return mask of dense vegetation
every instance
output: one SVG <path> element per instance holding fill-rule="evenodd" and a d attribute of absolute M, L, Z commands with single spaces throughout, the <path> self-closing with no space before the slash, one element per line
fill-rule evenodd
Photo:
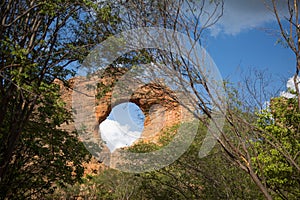
<path fill-rule="evenodd" d="M 191 0 L 174 2 L 170 0 L 151 0 L 112 1 L 106 2 L 90 0 L 5 0 L 0 2 L 0 142 L 0 199 L 73 199 L 79 197 L 91 199 L 277 199 L 300 199 L 300 98 L 298 86 L 293 92 L 294 98 L 269 96 L 270 106 L 264 109 L 256 105 L 252 106 L 245 105 L 241 90 L 225 86 L 228 99 L 225 125 L 217 139 L 218 143 L 207 157 L 199 159 L 198 153 L 207 127 L 207 122 L 211 117 L 212 104 L 207 97 L 211 97 L 205 78 L 197 68 L 192 70 L 191 65 L 179 55 L 154 49 L 134 51 L 122 56 L 114 62 L 128 68 L 137 64 L 153 62 L 164 63 L 177 71 L 179 75 L 186 78 L 193 91 L 192 98 L 196 97 L 197 109 L 201 112 L 199 129 L 196 138 L 186 153 L 171 165 L 155 171 L 143 173 L 127 173 L 109 169 L 101 170 L 96 174 L 84 176 L 83 163 L 88 162 L 91 156 L 78 139 L 76 131 L 70 133 L 59 128 L 63 123 L 72 123 L 72 115 L 61 98 L 60 87 L 53 82 L 58 79 L 68 88 L 68 78 L 74 76 L 74 70 L 81 64 L 92 48 L 108 37 L 122 31 L 142 26 L 169 28 L 186 34 L 198 43 L 208 27 L 214 25 L 222 16 L 224 2 L 220 0 L 205 1 Z M 300 70 L 300 32 L 298 20 L 298 0 L 293 4 L 287 3 L 290 16 L 280 17 L 274 0 L 273 9 L 281 32 L 282 40 L 295 54 L 296 70 L 294 80 L 295 86 Z M 146 152 L 156 150 L 169 143 L 177 126 L 160 137 L 161 145 L 139 143 L 129 149 L 133 152 Z M 248 91 L 249 97 L 258 100 L 259 91 Z M 204 5 L 213 5 L 212 11 L 206 11 Z M 209 16 L 206 22 L 200 21 L 202 15 Z M 191 127 L 196 125 L 191 123 L 186 125 Z M 289 19 L 283 23 L 281 19 Z"/>
<path fill-rule="evenodd" d="M 53 196 L 49 196 L 49 198 L 69 198 L 78 197 L 96 199 L 211 199 L 264 199 L 263 195 L 250 177 L 239 168 L 232 163 L 230 156 L 224 151 L 220 145 L 215 146 L 211 153 L 203 159 L 199 159 L 198 152 L 206 130 L 206 126 L 201 123 L 196 137 L 188 151 L 174 163 L 157 171 L 135 174 L 122 172 L 112 169 L 106 169 L 98 173 L 85 177 L 82 184 L 78 184 L 58 189 Z M 293 161 L 299 164 L 299 159 L 297 155 L 300 150 L 299 139 L 299 126 L 300 120 L 298 115 L 296 99 L 288 99 L 281 97 L 273 98 L 270 107 L 257 113 L 256 121 L 253 125 L 262 131 L 265 136 L 258 139 L 252 137 L 248 144 L 253 146 L 252 158 L 255 171 L 260 172 L 259 177 L 265 180 L 274 199 L 297 199 L 299 196 L 299 180 L 300 176 L 296 166 L 295 166 L 279 152 L 284 151 L 293 158 L 298 158 Z M 176 125 L 163 134 L 159 140 L 159 144 L 149 143 L 138 143 L 128 149 L 134 152 L 147 152 L 157 150 L 170 141 L 178 125 Z M 189 127 L 196 124 L 189 123 Z M 264 141 L 269 139 L 272 143 Z M 281 123 L 286 120 L 290 122 Z M 258 169 L 263 168 L 262 172 Z"/>
<path fill-rule="evenodd" d="M 72 184 L 79 181 L 83 173 L 82 163 L 89 158 L 89 154 L 78 140 L 76 133 L 68 133 L 57 128 L 62 124 L 72 121 L 72 115 L 65 107 L 64 103 L 60 97 L 60 87 L 53 82 L 56 78 L 67 84 L 66 80 L 74 74 L 74 70 L 67 67 L 71 64 L 75 67 L 84 57 L 90 48 L 103 39 L 103 37 L 98 37 L 95 33 L 101 33 L 99 27 L 98 31 L 89 28 L 93 22 L 88 11 L 94 7 L 91 1 L 30 1 L 20 0 L 18 1 L 1 1 L 0 51 L 0 144 L 0 198 L 21 199 L 34 197 L 39 198 L 54 190 L 55 185 Z M 105 16 L 109 12 L 104 9 L 95 12 Z M 103 32 L 108 34 L 108 30 Z"/>
<path fill-rule="evenodd" d="M 94 199 L 188 199 L 262 199 L 264 198 L 250 178 L 243 173 L 243 171 L 235 167 L 225 155 L 220 146 L 216 146 L 209 156 L 204 159 L 198 159 L 198 151 L 204 136 L 205 126 L 201 124 L 196 138 L 187 152 L 174 163 L 157 171 L 138 174 L 127 173 L 109 169 L 104 170 L 93 176 L 87 176 L 84 180 L 83 184 L 79 184 L 65 188 L 60 188 L 51 198 L 60 198 L 67 197 L 71 199 L 75 196 Z M 175 126 L 161 136 L 159 145 L 151 143 L 143 144 L 143 143 L 130 147 L 130 151 L 141 152 L 146 152 L 156 150 L 167 144 L 172 138 L 170 133 L 179 126 Z M 190 126 L 197 124 L 189 123 Z"/>

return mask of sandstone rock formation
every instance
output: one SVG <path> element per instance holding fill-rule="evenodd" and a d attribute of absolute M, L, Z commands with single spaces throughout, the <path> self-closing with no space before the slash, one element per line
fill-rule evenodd
<path fill-rule="evenodd" d="M 152 82 L 145 84 L 139 83 L 135 78 L 134 80 L 129 77 L 123 78 L 126 74 L 128 70 L 124 68 L 109 67 L 104 71 L 102 71 L 101 76 L 97 77 L 95 89 L 95 102 L 92 106 L 96 107 L 86 109 L 95 111 L 91 114 L 95 116 L 96 122 L 96 134 L 101 135 L 98 131 L 99 124 L 107 118 L 113 107 L 121 103 L 128 102 L 135 103 L 142 111 L 145 117 L 144 124 L 144 129 L 140 140 L 144 142 L 150 142 L 157 143 L 162 131 L 179 123 L 186 120 L 188 116 L 192 116 L 185 108 L 179 104 L 173 91 L 172 91 L 166 86 L 158 81 Z M 73 90 L 75 84 L 81 84 L 84 82 L 77 82 L 81 77 L 76 77 L 69 80 L 69 87 L 66 87 L 61 84 L 61 93 L 62 97 L 66 103 L 67 109 L 72 110 L 72 101 L 80 101 L 80 99 L 72 99 L 72 93 L 77 91 Z M 64 124 L 61 128 L 70 131 L 76 130 L 74 124 Z"/>

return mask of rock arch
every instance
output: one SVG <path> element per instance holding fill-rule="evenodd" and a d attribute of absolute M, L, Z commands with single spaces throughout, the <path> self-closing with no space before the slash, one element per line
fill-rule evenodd
<path fill-rule="evenodd" d="M 144 124 L 144 130 L 142 133 L 143 142 L 157 142 L 160 135 L 163 130 L 181 122 L 184 112 L 186 117 L 188 111 L 181 106 L 176 100 L 174 93 L 169 88 L 158 82 L 145 84 L 135 90 L 130 96 L 130 98 L 120 96 L 116 98 L 113 97 L 113 90 L 115 83 L 129 70 L 125 68 L 109 67 L 103 72 L 97 81 L 97 86 L 95 100 L 95 113 L 98 125 L 108 117 L 113 107 L 121 103 L 128 102 L 135 103 L 142 111 L 145 117 Z M 66 107 L 71 110 L 73 86 L 78 77 L 76 77 L 69 80 L 69 87 L 64 87 L 58 80 L 56 83 L 60 84 L 62 97 L 66 103 Z M 62 126 L 62 128 L 72 132 L 75 128 L 73 124 L 66 124 Z"/>
<path fill-rule="evenodd" d="M 112 89 L 117 80 L 123 76 L 127 71 L 128 69 L 111 67 L 106 69 L 97 82 L 97 89 L 95 99 L 95 108 L 86 108 L 89 110 L 94 110 L 98 125 L 95 127 L 99 129 L 99 124 L 108 117 L 113 107 L 121 103 L 128 102 L 135 103 L 142 111 L 145 117 L 144 124 L 144 129 L 141 135 L 140 141 L 148 143 L 149 142 L 158 143 L 159 139 L 163 132 L 163 130 L 173 126 L 183 121 L 189 121 L 192 114 L 185 108 L 178 103 L 174 97 L 174 93 L 166 86 L 158 82 L 145 84 L 135 90 L 130 96 L 125 98 L 119 97 L 114 99 Z M 60 85 L 62 99 L 65 101 L 67 109 L 72 110 L 72 96 L 74 84 L 80 77 L 76 77 L 69 80 L 67 88 L 60 81 L 56 80 L 55 83 Z M 96 173 L 100 170 L 106 168 L 105 165 L 101 164 L 94 158 L 88 163 L 84 163 L 86 174 Z M 74 124 L 64 124 L 60 127 L 71 133 L 75 128 Z M 102 152 L 104 156 L 100 159 L 101 161 L 110 159 L 110 153 L 107 147 Z M 100 133 L 96 129 L 95 133 L 100 137 Z"/>
<path fill-rule="evenodd" d="M 119 68 L 109 67 L 105 71 L 99 79 L 97 93 L 102 95 L 97 95 L 95 112 L 96 118 L 99 124 L 107 118 L 111 111 L 113 107 L 122 103 L 127 102 L 131 102 L 136 104 L 142 111 L 145 117 L 144 124 L 144 130 L 142 133 L 142 140 L 145 142 L 156 142 L 159 136 L 161 131 L 166 128 L 170 127 L 180 122 L 182 113 L 182 108 L 176 100 L 175 94 L 168 88 L 162 84 L 155 82 L 142 85 L 130 94 L 130 98 L 127 94 L 123 95 L 121 91 L 117 98 L 114 98 L 112 89 L 114 88 L 115 84 L 128 70 L 124 68 Z M 126 84 L 124 87 L 125 91 L 127 86 Z"/>

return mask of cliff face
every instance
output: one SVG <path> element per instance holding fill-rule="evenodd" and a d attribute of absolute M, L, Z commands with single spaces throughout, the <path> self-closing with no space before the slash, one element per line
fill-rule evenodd
<path fill-rule="evenodd" d="M 130 85 L 123 84 L 124 88 L 116 87 L 116 82 L 125 74 L 127 70 L 123 68 L 108 68 L 102 75 L 97 82 L 97 86 L 95 86 L 96 91 L 94 108 L 85 108 L 89 110 L 94 110 L 98 125 L 106 119 L 110 113 L 113 107 L 121 103 L 128 102 L 135 103 L 142 111 L 145 117 L 144 124 L 144 130 L 142 133 L 143 140 L 149 142 L 156 142 L 162 130 L 177 124 L 183 120 L 183 112 L 187 112 L 176 100 L 175 94 L 170 89 L 163 85 L 156 82 L 143 85 L 131 93 L 129 99 L 127 94 L 122 93 L 123 88 L 126 92 L 130 86 Z M 72 97 L 73 89 L 74 85 L 78 79 L 78 76 L 69 80 L 69 86 L 68 88 L 59 83 L 61 87 L 61 95 L 66 104 L 67 109 L 72 110 L 72 101 L 73 101 Z M 71 131 L 75 130 L 74 124 L 64 124 L 61 128 Z M 119 90 L 119 92 L 114 91 L 114 89 Z M 119 96 L 115 97 L 116 92 Z"/>
<path fill-rule="evenodd" d="M 142 111 L 145 117 L 144 124 L 144 129 L 142 133 L 140 141 L 157 143 L 160 136 L 163 131 L 164 130 L 186 120 L 182 118 L 187 116 L 188 111 L 181 106 L 176 100 L 176 95 L 167 87 L 159 82 L 159 81 L 142 85 L 135 85 L 136 89 L 128 94 L 128 91 L 132 85 L 137 83 L 130 82 L 130 79 L 120 81 L 127 71 L 125 68 L 114 68 L 112 67 L 105 70 L 97 80 L 97 84 L 95 87 L 96 92 L 94 108 L 86 108 L 89 110 L 94 110 L 94 114 L 96 118 L 98 126 L 96 126 L 98 135 L 100 137 L 99 128 L 99 124 L 107 118 L 113 107 L 121 103 L 128 102 L 135 103 Z M 73 91 L 74 85 L 79 78 L 76 77 L 69 80 L 69 86 L 68 88 L 59 83 L 61 87 L 61 94 L 63 99 L 66 103 L 66 107 L 70 110 L 72 109 L 72 101 L 79 101 L 81 100 L 72 99 L 72 93 L 77 91 Z M 60 128 L 70 131 L 76 130 L 74 124 L 64 124 Z M 122 84 L 118 83 L 122 82 Z"/>

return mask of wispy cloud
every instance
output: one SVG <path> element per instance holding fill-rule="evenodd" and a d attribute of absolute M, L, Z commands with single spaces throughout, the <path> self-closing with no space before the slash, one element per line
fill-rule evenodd
<path fill-rule="evenodd" d="M 215 36 L 222 34 L 236 35 L 242 31 L 244 31 L 263 26 L 267 23 L 275 21 L 275 17 L 271 10 L 270 11 L 271 5 L 270 0 L 253 0 L 249 1 L 245 0 L 225 0 L 224 7 L 224 11 L 223 15 L 220 19 L 215 25 L 211 27 L 211 34 Z M 278 1 L 277 6 L 281 14 L 287 13 L 287 3 L 284 1 Z"/>

